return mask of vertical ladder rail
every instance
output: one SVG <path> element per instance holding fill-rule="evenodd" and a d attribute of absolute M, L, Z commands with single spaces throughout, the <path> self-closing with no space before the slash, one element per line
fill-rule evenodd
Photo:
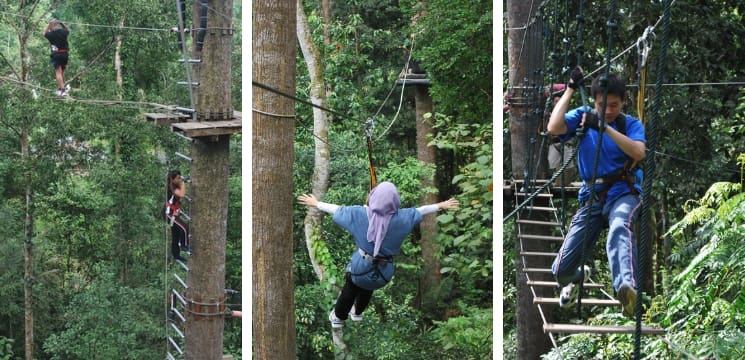
<path fill-rule="evenodd" d="M 548 323 L 544 311 L 541 304 L 536 304 L 539 314 L 544 325 Z M 553 346 L 561 354 L 557 339 L 555 338 L 553 333 L 547 333 Z M 519 210 L 516 215 L 517 234 L 522 234 L 521 222 L 519 222 L 521 213 Z M 520 190 L 517 183 L 515 183 L 514 193 L 515 195 L 516 204 L 521 203 L 519 196 Z M 519 244 L 521 253 L 526 250 L 523 241 L 523 237 L 518 237 Z M 534 299 L 538 296 L 533 286 L 529 286 L 532 295 Z M 527 260 L 526 256 L 520 255 L 522 259 L 522 263 L 525 265 Z M 524 274 L 528 282 L 531 281 L 529 273 L 525 272 Z M 523 183 L 525 194 L 529 193 L 527 186 Z M 551 201 L 549 206 L 553 207 L 553 203 Z M 523 271 L 523 269 L 517 269 L 517 271 Z M 555 212 L 552 213 L 556 216 Z"/>
<path fill-rule="evenodd" d="M 194 109 L 195 100 L 192 86 L 192 82 L 190 64 L 185 42 L 186 38 L 183 18 L 184 14 L 180 5 L 184 0 L 177 0 L 176 3 L 179 25 L 179 36 L 182 37 L 183 41 L 182 51 L 186 73 L 190 102 L 191 109 Z M 191 113 L 193 121 L 196 121 L 197 116 L 195 111 Z"/>

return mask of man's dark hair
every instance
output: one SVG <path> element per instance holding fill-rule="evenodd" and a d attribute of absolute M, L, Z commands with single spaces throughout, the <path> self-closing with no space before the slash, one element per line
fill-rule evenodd
<path fill-rule="evenodd" d="M 604 89 L 600 86 L 601 77 L 607 79 L 606 83 L 607 91 L 608 95 L 616 95 L 620 97 L 623 102 L 625 99 L 625 81 L 619 77 L 615 74 L 610 74 L 606 77 L 603 75 L 598 76 L 592 81 L 591 88 L 591 94 L 595 99 L 598 96 L 603 96 Z"/>

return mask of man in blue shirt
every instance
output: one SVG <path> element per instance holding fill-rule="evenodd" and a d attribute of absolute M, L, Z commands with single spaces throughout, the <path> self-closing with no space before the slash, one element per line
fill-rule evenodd
<path fill-rule="evenodd" d="M 579 67 L 572 71 L 569 86 L 552 111 L 547 128 L 551 135 L 560 136 L 563 142 L 575 136 L 578 129 L 584 128 L 585 134 L 579 139 L 578 168 L 582 183 L 579 193 L 580 208 L 574 216 L 563 244 L 552 266 L 552 272 L 561 288 L 560 303 L 562 307 L 572 303 L 576 297 L 576 284 L 589 274 L 589 267 L 581 263 L 584 249 L 586 259 L 590 259 L 597 239 L 605 226 L 609 227 L 606 248 L 614 288 L 626 316 L 633 317 L 637 294 L 636 269 L 636 247 L 632 224 L 638 216 L 641 203 L 641 187 L 642 171 L 635 165 L 644 158 L 646 149 L 644 127 L 638 119 L 621 113 L 625 97 L 625 82 L 616 75 L 611 73 L 606 79 L 595 78 L 591 86 L 591 94 L 594 98 L 594 109 L 586 106 L 567 111 L 572 95 L 582 85 L 583 74 Z M 597 147 L 601 147 L 596 171 L 593 175 Z M 590 186 L 594 186 L 595 197 L 590 200 L 591 190 Z M 605 106 L 604 122 L 599 120 Z M 608 93 L 604 103 L 604 92 L 606 88 Z M 601 142 L 599 136 L 601 128 L 603 135 Z"/>

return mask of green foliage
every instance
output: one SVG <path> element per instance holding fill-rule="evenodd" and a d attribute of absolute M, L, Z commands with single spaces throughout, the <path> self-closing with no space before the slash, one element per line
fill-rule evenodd
<path fill-rule="evenodd" d="M 422 182 L 428 180 L 431 184 L 434 174 L 434 165 L 423 163 L 412 157 L 408 157 L 401 162 L 389 162 L 386 167 L 378 169 L 379 174 L 378 177 L 378 182 L 389 181 L 396 185 L 401 199 L 401 207 L 417 207 L 424 194 L 431 193 L 436 193 L 437 189 L 433 187 L 422 187 Z"/>
<path fill-rule="evenodd" d="M 450 117 L 435 115 L 435 128 L 448 130 L 440 134 L 431 142 L 436 146 L 462 152 L 471 161 L 462 167 L 460 174 L 455 176 L 452 181 L 460 190 L 459 200 L 461 204 L 459 211 L 440 214 L 437 218 L 441 228 L 441 235 L 437 238 L 443 248 L 442 273 L 452 272 L 468 283 L 479 284 L 488 280 L 493 270 L 492 257 L 492 218 L 493 150 L 491 145 L 492 133 L 490 126 L 460 124 L 454 127 Z"/>
<path fill-rule="evenodd" d="M 444 353 L 456 357 L 464 359 L 487 359 L 492 352 L 492 316 L 493 312 L 491 308 L 471 308 L 465 307 L 463 316 L 451 318 L 443 322 L 435 321 L 434 324 L 438 327 L 433 331 L 434 335 L 439 337 L 438 342 L 442 344 Z"/>
<path fill-rule="evenodd" d="M 14 339 L 10 339 L 0 335 L 0 360 L 10 360 L 14 359 L 14 355 L 13 348 Z"/>
<path fill-rule="evenodd" d="M 119 285 L 111 268 L 104 266 L 97 266 L 94 270 L 94 278 L 91 283 L 74 296 L 71 302 L 66 308 L 64 316 L 65 330 L 59 333 L 51 335 L 44 343 L 44 349 L 51 354 L 51 359 L 84 358 L 104 358 L 131 359 L 156 358 L 162 354 L 163 331 L 161 317 L 162 307 L 161 303 L 162 291 L 144 288 L 130 288 Z"/>

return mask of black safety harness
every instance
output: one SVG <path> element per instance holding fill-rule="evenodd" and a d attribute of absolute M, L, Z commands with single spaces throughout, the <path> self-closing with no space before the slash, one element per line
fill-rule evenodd
<path fill-rule="evenodd" d="M 603 190 L 595 194 L 595 200 L 605 200 L 608 192 L 615 183 L 622 181 L 627 184 L 632 194 L 639 195 L 639 193 L 635 187 L 636 177 L 633 170 L 636 170 L 638 163 L 627 155 L 626 154 L 627 159 L 624 164 L 624 167 L 618 172 L 605 177 L 601 177 L 596 179 L 594 184 L 604 184 L 605 186 Z M 623 114 L 619 114 L 615 120 L 617 132 L 618 131 L 626 137 L 626 116 Z"/>
<path fill-rule="evenodd" d="M 393 263 L 393 256 L 383 256 L 379 255 L 377 256 L 373 256 L 369 254 L 362 249 L 358 247 L 358 251 L 362 258 L 372 264 L 372 266 L 369 270 L 359 273 L 353 273 L 350 275 L 358 276 L 362 276 L 374 271 L 376 271 L 378 274 L 386 283 L 390 281 L 390 278 L 386 278 L 382 273 L 379 266 L 385 266 L 388 262 Z"/>

